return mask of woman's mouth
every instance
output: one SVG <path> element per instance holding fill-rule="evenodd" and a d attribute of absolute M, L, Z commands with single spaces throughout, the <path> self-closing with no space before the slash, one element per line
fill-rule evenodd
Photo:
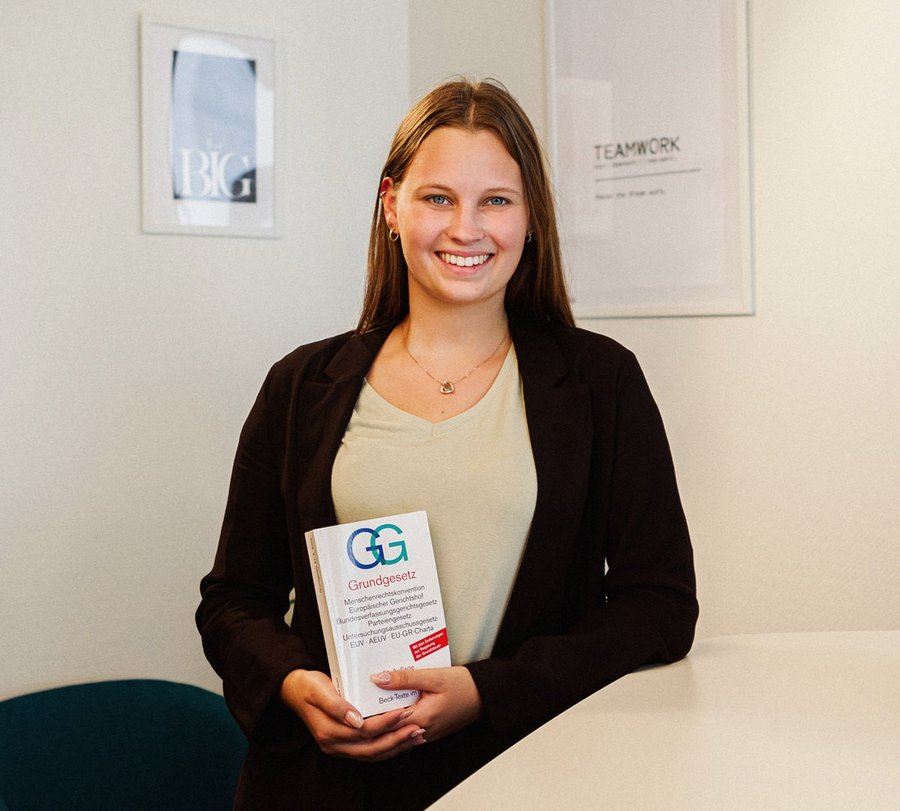
<path fill-rule="evenodd" d="M 449 264 L 459 267 L 475 267 L 484 264 L 494 255 L 489 253 L 468 256 L 464 256 L 442 252 L 438 252 L 437 255 L 443 261 Z"/>

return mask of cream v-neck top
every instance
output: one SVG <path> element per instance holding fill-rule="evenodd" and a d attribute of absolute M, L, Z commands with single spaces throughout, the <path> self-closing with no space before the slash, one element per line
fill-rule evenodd
<path fill-rule="evenodd" d="M 462 664 L 489 657 L 516 575 L 533 516 L 537 492 L 537 483 L 515 350 L 511 347 L 498 375 L 484 397 L 469 410 L 436 424 L 396 408 L 365 381 L 335 460 L 332 473 L 332 490 L 337 519 L 341 523 L 425 509 L 434 545 L 453 664 Z"/>

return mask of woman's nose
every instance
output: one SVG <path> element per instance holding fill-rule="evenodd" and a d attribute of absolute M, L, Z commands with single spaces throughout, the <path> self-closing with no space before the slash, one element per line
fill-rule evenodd
<path fill-rule="evenodd" d="M 477 207 L 461 205 L 455 209 L 447 234 L 453 239 L 459 242 L 473 242 L 482 238 L 484 233 L 483 225 L 481 219 L 481 214 Z"/>

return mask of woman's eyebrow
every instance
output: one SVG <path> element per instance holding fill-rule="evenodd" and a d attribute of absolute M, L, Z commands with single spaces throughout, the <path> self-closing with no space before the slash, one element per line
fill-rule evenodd
<path fill-rule="evenodd" d="M 482 190 L 482 193 L 490 195 L 499 193 L 517 195 L 523 195 L 522 189 L 511 187 L 499 186 L 489 188 Z M 416 191 L 431 190 L 450 192 L 454 191 L 453 187 L 440 183 L 422 183 Z"/>

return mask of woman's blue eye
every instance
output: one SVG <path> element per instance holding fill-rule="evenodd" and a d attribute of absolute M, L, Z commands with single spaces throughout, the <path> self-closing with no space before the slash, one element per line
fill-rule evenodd
<path fill-rule="evenodd" d="M 450 202 L 449 201 L 448 198 L 443 195 L 438 194 L 436 195 L 431 195 L 429 198 L 430 201 L 438 205 L 444 205 Z"/>
<path fill-rule="evenodd" d="M 502 197 L 497 196 L 493 197 L 487 199 L 488 204 L 492 206 L 500 206 L 508 204 L 508 199 Z"/>

